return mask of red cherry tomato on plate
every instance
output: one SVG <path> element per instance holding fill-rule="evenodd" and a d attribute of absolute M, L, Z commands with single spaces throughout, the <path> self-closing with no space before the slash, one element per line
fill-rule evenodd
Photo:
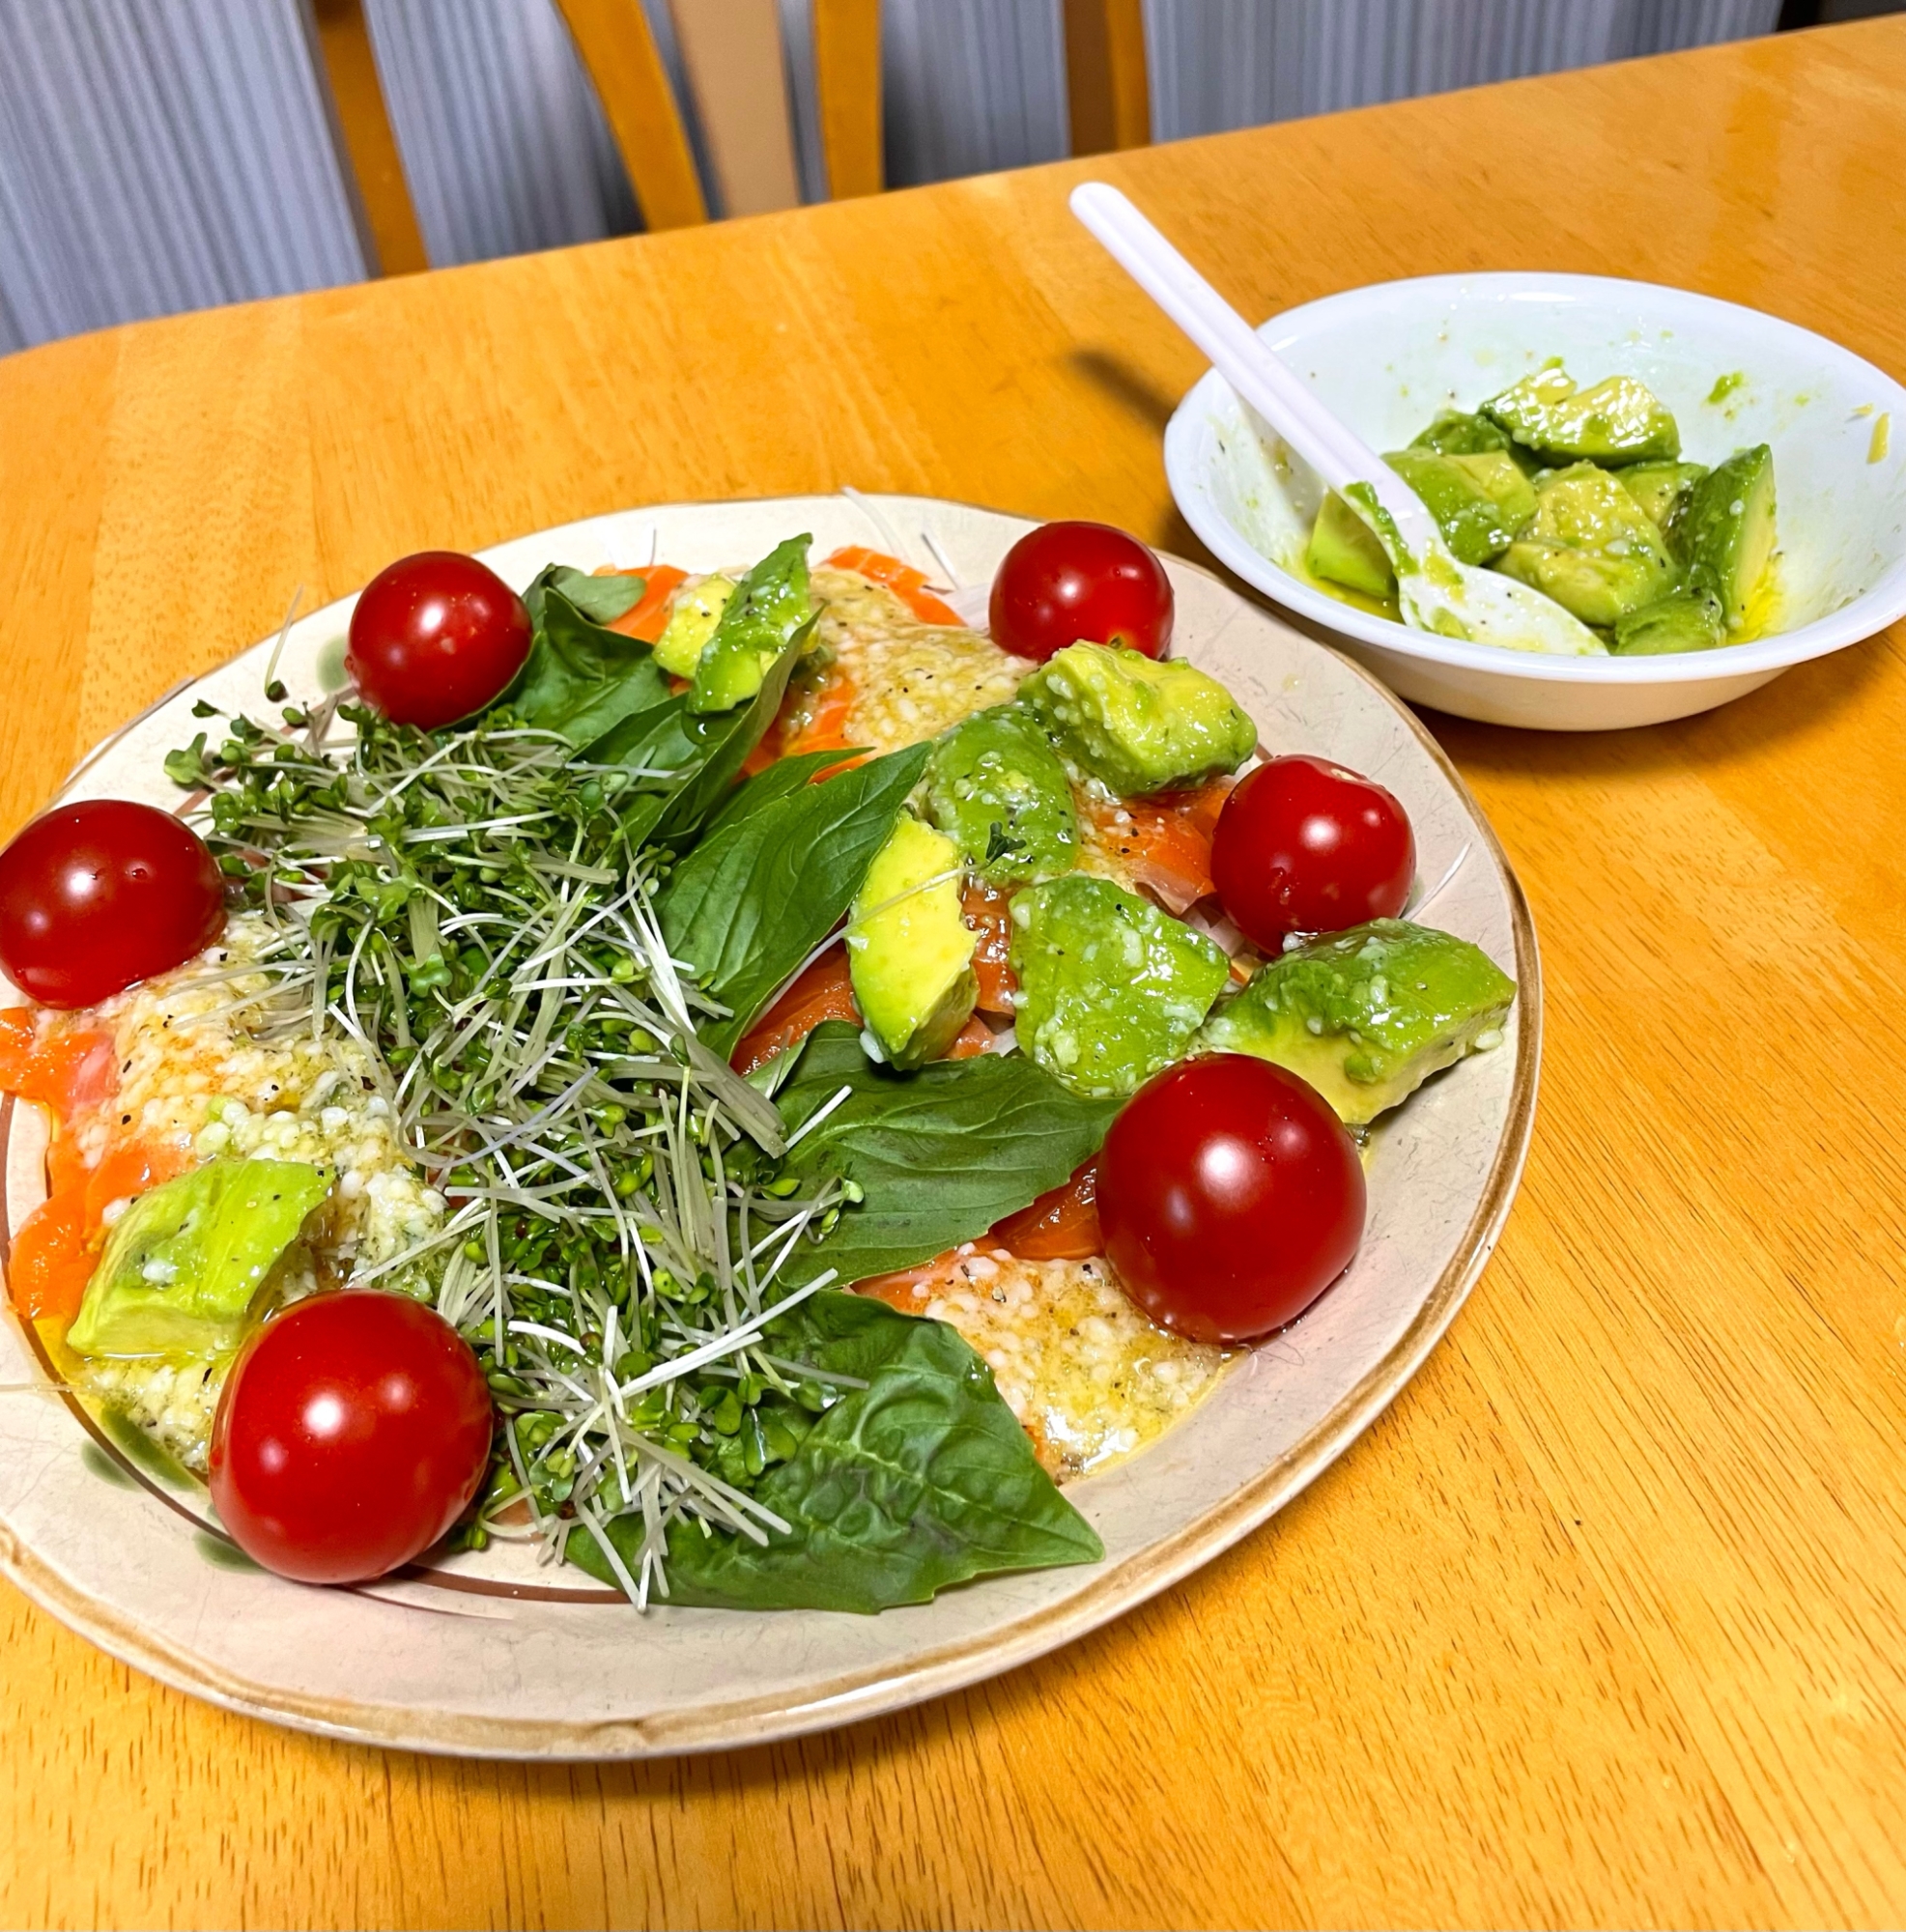
<path fill-rule="evenodd" d="M 150 806 L 122 800 L 90 800 L 56 807 L 28 824 L 0 855 L 0 968 L 25 994 L 46 1006 L 70 1009 L 93 1005 L 139 980 L 180 966 L 219 936 L 225 918 L 221 873 L 203 840 L 180 820 Z"/>
<path fill-rule="evenodd" d="M 243 1348 L 220 1396 L 210 1455 L 210 1487 L 221 1522 L 241 1548 L 266 1568 L 299 1580 L 331 1584 L 362 1581 L 386 1574 L 437 1543 L 468 1507 L 485 1475 L 492 1439 L 491 1395 L 473 1353 L 453 1328 L 433 1311 L 399 1294 L 357 1290 L 313 1296 L 266 1323 Z"/>
<path fill-rule="evenodd" d="M 1002 560 L 991 590 L 989 622 L 993 640 L 1010 653 L 1041 663 L 1076 641 L 1119 642 L 1156 660 L 1168 655 L 1176 606 L 1169 579 L 1154 554 L 1137 539 L 1112 526 L 1084 521 L 1046 524 L 1018 540 Z"/>
<path fill-rule="evenodd" d="M 1272 759 L 1248 774 L 1229 794 L 1212 838 L 1211 877 L 1227 916 L 1256 945 L 1275 953 L 1287 934 L 1333 931 L 1402 912 L 1416 869 L 1413 832 L 1402 806 L 1384 786 L 1325 760 L 1304 754 Z"/>
<path fill-rule="evenodd" d="M 472 715 L 501 696 L 522 669 L 531 645 L 531 622 L 523 602 L 498 576 L 471 556 L 450 552 L 424 552 L 397 560 L 377 575 L 360 594 L 350 624 L 346 667 L 367 702 L 393 722 L 431 730 Z"/>
<path fill-rule="evenodd" d="M 1253 1056 L 1220 1055 L 1169 1067 L 1141 1088 L 1115 1121 L 1100 1156 L 1096 1198 L 1107 1256 L 1127 1294 L 1152 1320 L 1199 1342 L 1247 1341 L 1293 1320 L 1339 1275 L 1356 1252 L 1366 1217 L 1366 1185 L 1355 1145 L 1330 1106 L 1300 1077 Z"/>

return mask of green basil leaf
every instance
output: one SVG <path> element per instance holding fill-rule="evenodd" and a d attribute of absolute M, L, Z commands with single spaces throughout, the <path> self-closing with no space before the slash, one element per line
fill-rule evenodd
<path fill-rule="evenodd" d="M 817 784 L 804 781 L 764 800 L 753 795 L 770 779 L 785 785 L 775 766 L 742 787 L 673 873 L 656 908 L 671 954 L 689 965 L 702 989 L 730 1008 L 730 1018 L 704 1023 L 701 1037 L 714 1052 L 726 1057 L 778 989 L 844 916 L 908 795 L 919 781 L 931 747 L 924 744 L 868 762 Z"/>
<path fill-rule="evenodd" d="M 530 654 L 504 701 L 526 724 L 559 732 L 580 750 L 589 747 L 627 719 L 665 702 L 669 695 L 668 682 L 647 644 L 609 630 L 586 614 L 555 582 L 562 568 L 555 565 L 540 575 L 533 586 L 537 615 Z"/>
<path fill-rule="evenodd" d="M 801 1252 L 802 1279 L 832 1265 L 843 1285 L 917 1264 L 983 1235 L 994 1223 L 1061 1184 L 1096 1152 L 1124 1102 L 1079 1097 L 1023 1056 L 987 1054 L 957 1062 L 941 1061 L 905 1075 L 868 1061 L 851 1025 L 834 1020 L 814 1030 L 776 1101 L 790 1135 L 845 1087 L 850 1094 L 794 1146 L 789 1159 L 809 1179 L 834 1175 L 855 1182 L 865 1198 L 843 1208 L 832 1232 Z"/>
<path fill-rule="evenodd" d="M 533 595 L 540 605 L 542 591 L 552 587 L 563 594 L 574 607 L 594 623 L 607 625 L 640 604 L 647 585 L 643 576 L 618 573 L 600 577 L 563 565 L 552 565 L 540 574 L 525 600 L 527 605 Z M 540 608 L 531 605 L 531 619 L 540 621 Z"/>
<path fill-rule="evenodd" d="M 814 619 L 795 631 L 751 701 L 732 711 L 699 716 L 689 709 L 687 694 L 669 694 L 661 672 L 662 696 L 631 713 L 588 749 L 592 761 L 622 766 L 637 773 L 636 795 L 622 814 L 630 836 L 684 845 L 727 803 L 748 755 L 776 720 L 793 666 L 808 643 Z"/>
<path fill-rule="evenodd" d="M 701 651 L 689 698 L 690 708 L 699 715 L 726 711 L 750 696 L 796 633 L 812 627 L 813 611 L 807 555 L 812 538 L 806 534 L 784 541 L 743 577 L 723 611 L 713 635 Z"/>
<path fill-rule="evenodd" d="M 775 1353 L 868 1383 L 845 1394 L 816 1421 L 790 1461 L 771 1466 L 755 1487 L 756 1498 L 790 1524 L 762 1545 L 737 1535 L 678 1525 L 669 1537 L 669 1604 L 744 1609 L 809 1608 L 865 1613 L 929 1601 L 939 1589 L 986 1574 L 1099 1561 L 1100 1539 L 1047 1477 L 984 1363 L 948 1324 L 902 1315 L 875 1300 L 822 1290 L 766 1331 Z M 605 1581 L 613 1577 L 593 1537 L 584 1529 L 567 1539 L 570 1560 Z M 612 1520 L 608 1532 L 627 1566 L 638 1564 L 644 1530 L 639 1516 Z"/>
<path fill-rule="evenodd" d="M 828 750 L 781 757 L 737 787 L 708 825 L 703 835 L 704 839 L 716 838 L 747 817 L 810 785 L 824 771 L 865 753 L 860 748 Z"/>

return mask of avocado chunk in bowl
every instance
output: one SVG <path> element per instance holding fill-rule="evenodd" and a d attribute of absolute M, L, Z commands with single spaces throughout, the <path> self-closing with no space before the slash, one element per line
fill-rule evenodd
<path fill-rule="evenodd" d="M 1591 627 L 1612 627 L 1620 617 L 1672 591 L 1680 577 L 1663 535 L 1623 486 L 1617 474 L 1584 462 L 1547 476 L 1535 491 L 1535 512 L 1522 537 L 1507 546 L 1500 562 L 1501 571 L 1539 589 Z"/>
<path fill-rule="evenodd" d="M 1680 453 L 1680 432 L 1672 413 L 1643 384 L 1627 375 L 1611 376 L 1583 389 L 1559 366 L 1527 377 L 1482 406 L 1481 412 L 1505 432 L 1512 441 L 1533 452 L 1546 464 L 1556 468 L 1579 461 L 1610 465 L 1674 460 Z"/>
<path fill-rule="evenodd" d="M 1417 447 L 1387 454 L 1384 460 L 1410 486 L 1436 519 L 1452 553 L 1463 564 L 1483 565 L 1501 555 L 1537 515 L 1537 494 L 1519 465 L 1504 451 L 1442 453 Z"/>
<path fill-rule="evenodd" d="M 1633 650 L 1599 626 L 1605 651 L 1566 662 L 1406 629 L 1368 585 L 1331 578 L 1311 544 L 1327 495 L 1319 478 L 1214 378 L 1192 389 L 1166 433 L 1166 467 L 1180 510 L 1221 563 L 1354 655 L 1402 696 L 1453 714 L 1550 730 L 1620 728 L 1693 713 L 1748 693 L 1790 666 L 1864 639 L 1906 613 L 1906 386 L 1823 336 L 1744 307 L 1682 291 L 1601 277 L 1507 270 L 1437 276 L 1356 289 L 1290 310 L 1263 325 L 1262 335 L 1332 410 L 1380 451 L 1415 446 L 1440 454 L 1505 453 L 1531 476 L 1589 460 L 1618 478 L 1665 541 L 1683 587 L 1693 588 L 1677 529 L 1701 472 L 1766 443 L 1778 477 L 1773 551 L 1717 647 L 1698 625 L 1681 633 L 1681 649 Z M 1674 459 L 1645 457 L 1646 438 L 1543 452 L 1511 438 L 1482 411 L 1557 358 L 1579 397 L 1617 375 L 1640 384 L 1674 420 L 1680 447 Z"/>
<path fill-rule="evenodd" d="M 1774 464 L 1770 446 L 1761 444 L 1737 453 L 1690 486 L 1685 508 L 1675 522 L 1675 539 L 1687 564 L 1691 582 L 1719 598 L 1729 630 L 1742 629 L 1776 546 Z"/>

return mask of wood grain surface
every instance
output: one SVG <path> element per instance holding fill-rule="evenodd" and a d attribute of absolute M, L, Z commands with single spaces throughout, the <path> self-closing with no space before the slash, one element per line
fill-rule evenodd
<path fill-rule="evenodd" d="M 1896 631 L 1684 724 L 1577 738 L 1431 720 L 1498 827 L 1534 901 L 1550 988 L 1544 1098 L 1525 1185 L 1497 1255 L 1444 1346 L 1382 1423 L 1277 1521 L 1158 1603 L 1043 1663 L 904 1716 L 774 1749 L 640 1767 L 525 1769 L 347 1748 L 230 1718 L 145 1682 L 0 1590 L 0 1922 L 38 1924 L 1896 1923 L 1906 1912 L 1906 1235 L 1899 1102 L 1906 1020 L 1906 665 Z M 1473 267 L 1611 271 L 1689 286 L 1782 314 L 1906 374 L 1906 24 L 1875 22 L 796 213 L 144 325 L 0 361 L 0 826 L 32 811 L 91 742 L 159 692 L 275 627 L 294 586 L 329 599 L 408 549 L 468 546 L 640 500 L 858 487 L 940 493 L 1034 514 L 1101 516 L 1197 555 L 1165 492 L 1159 431 L 1200 363 L 1067 216 L 1065 192 L 1090 171 L 1120 181 L 1254 315 L 1367 280 Z"/>

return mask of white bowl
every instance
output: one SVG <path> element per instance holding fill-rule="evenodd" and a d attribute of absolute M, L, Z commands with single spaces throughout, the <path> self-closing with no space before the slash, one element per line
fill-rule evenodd
<path fill-rule="evenodd" d="M 1906 388 L 1826 338 L 1756 311 L 1669 287 L 1602 277 L 1504 271 L 1427 277 L 1358 288 L 1284 312 L 1258 331 L 1342 418 L 1380 451 L 1403 446 L 1444 406 L 1470 408 L 1554 355 L 1583 384 L 1619 372 L 1643 380 L 1675 412 L 1689 459 L 1710 464 L 1761 440 L 1773 445 L 1778 492 L 1775 631 L 1755 640 L 1680 656 L 1552 658 L 1448 639 L 1352 608 L 1294 575 L 1321 496 L 1319 480 L 1212 371 L 1184 397 L 1165 433 L 1166 470 L 1178 506 L 1203 541 L 1237 576 L 1322 628 L 1406 698 L 1474 720 L 1550 729 L 1606 729 L 1650 724 L 1705 710 L 1754 690 L 1791 666 L 1864 639 L 1906 611 Z"/>

